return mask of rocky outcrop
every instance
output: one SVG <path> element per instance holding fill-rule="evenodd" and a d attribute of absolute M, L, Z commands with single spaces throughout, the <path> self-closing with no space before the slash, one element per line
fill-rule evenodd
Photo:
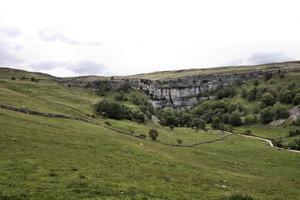
<path fill-rule="evenodd" d="M 280 66 L 285 64 L 281 63 L 279 68 L 276 64 L 268 66 L 262 69 L 256 68 L 251 69 L 251 67 L 241 70 L 238 67 L 235 73 L 234 71 L 228 72 L 216 72 L 209 74 L 201 74 L 166 80 L 154 80 L 133 78 L 119 77 L 115 79 L 113 78 L 108 78 L 105 80 L 98 80 L 83 82 L 79 79 L 68 82 L 70 84 L 82 87 L 97 89 L 104 85 L 108 84 L 110 88 L 114 88 L 116 89 L 127 85 L 133 88 L 143 90 L 148 95 L 152 102 L 153 106 L 157 108 L 170 107 L 177 109 L 186 109 L 190 108 L 196 104 L 209 98 L 213 98 L 212 96 L 208 97 L 207 94 L 219 88 L 224 88 L 231 85 L 238 84 L 261 77 L 267 74 L 271 74 L 281 72 L 300 71 L 299 62 L 291 63 L 293 67 L 288 67 L 290 68 Z"/>

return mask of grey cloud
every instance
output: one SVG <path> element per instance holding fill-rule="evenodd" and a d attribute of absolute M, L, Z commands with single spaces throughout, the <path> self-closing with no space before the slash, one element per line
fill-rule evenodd
<path fill-rule="evenodd" d="M 77 40 L 67 35 L 60 29 L 53 29 L 50 28 L 46 29 L 42 29 L 37 32 L 38 37 L 42 40 L 45 41 L 51 42 L 52 41 L 57 41 L 65 43 L 71 45 L 91 45 L 98 46 L 102 44 L 97 42 L 93 42 L 87 41 L 89 42 L 81 41 Z"/>
<path fill-rule="evenodd" d="M 82 60 L 84 61 L 74 62 L 60 62 L 46 61 L 38 63 L 34 63 L 31 67 L 36 70 L 41 70 L 39 71 L 46 70 L 50 70 L 56 68 L 64 68 L 72 71 L 75 73 L 82 75 L 86 75 L 101 74 L 105 73 L 105 66 L 99 63 L 97 63 L 93 61 L 87 60 Z"/>
<path fill-rule="evenodd" d="M 256 53 L 250 56 L 247 60 L 248 63 L 251 64 L 262 64 L 266 63 L 279 62 L 291 60 L 291 58 L 286 56 L 281 52 L 277 52 L 275 53 Z"/>
<path fill-rule="evenodd" d="M 19 29 L 12 27 L 0 27 L 0 36 L 7 37 L 16 37 L 21 35 L 21 31 Z"/>
<path fill-rule="evenodd" d="M 2 41 L 0 41 L 0 65 L 3 66 L 13 66 L 19 64 L 23 62 L 23 60 L 18 58 L 15 54 L 16 53 L 12 52 L 10 47 L 6 42 Z"/>
<path fill-rule="evenodd" d="M 280 52 L 276 52 L 274 53 L 255 53 L 250 56 L 246 59 L 238 59 L 227 62 L 222 65 L 229 66 L 248 65 L 253 65 L 278 62 L 289 61 L 293 59 Z"/>
<path fill-rule="evenodd" d="M 61 30 L 57 29 L 43 29 L 39 31 L 37 33 L 40 39 L 46 41 L 58 41 L 66 43 L 72 45 L 76 45 L 80 44 L 80 42 L 73 39 L 65 35 Z"/>
<path fill-rule="evenodd" d="M 75 64 L 72 68 L 75 73 L 82 74 L 96 74 L 103 73 L 105 68 L 102 64 L 96 63 L 92 61 L 84 60 L 86 61 L 81 61 Z"/>

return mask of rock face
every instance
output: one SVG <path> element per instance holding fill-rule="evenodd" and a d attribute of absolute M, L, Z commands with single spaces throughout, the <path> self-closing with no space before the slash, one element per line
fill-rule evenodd
<path fill-rule="evenodd" d="M 178 109 L 186 109 L 190 108 L 198 103 L 214 97 L 207 97 L 207 93 L 215 90 L 219 88 L 224 88 L 234 84 L 238 84 L 261 77 L 267 74 L 271 74 L 278 73 L 278 71 L 282 72 L 299 71 L 300 69 L 297 62 L 297 66 L 293 68 L 280 68 L 275 66 L 261 70 L 252 70 L 223 73 L 204 74 L 188 76 L 175 79 L 159 80 L 154 80 L 122 77 L 117 79 L 108 79 L 104 81 L 95 80 L 95 81 L 84 82 L 78 81 L 64 82 L 64 84 L 70 84 L 78 86 L 96 89 L 100 87 L 103 83 L 108 84 L 110 88 L 114 88 L 116 89 L 127 85 L 133 88 L 143 90 L 149 97 L 154 107 L 158 108 L 171 107 Z"/>
<path fill-rule="evenodd" d="M 200 102 L 207 100 L 206 94 L 219 88 L 223 88 L 235 84 L 239 84 L 246 81 L 260 77 L 265 74 L 261 72 L 249 72 L 251 73 L 231 74 L 218 74 L 212 75 L 194 76 L 182 78 L 174 80 L 164 81 L 143 81 L 137 86 L 145 91 L 151 99 L 154 106 L 159 108 L 166 107 L 172 107 L 176 109 L 184 109 L 189 108 L 195 105 Z"/>

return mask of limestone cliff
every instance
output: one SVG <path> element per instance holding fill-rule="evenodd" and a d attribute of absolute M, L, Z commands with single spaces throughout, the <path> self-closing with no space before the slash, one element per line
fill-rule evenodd
<path fill-rule="evenodd" d="M 280 72 L 300 71 L 300 62 L 290 62 L 286 63 L 282 63 L 251 67 L 240 67 L 230 68 L 222 71 L 221 68 L 214 68 L 217 69 L 214 73 L 205 73 L 192 75 L 171 79 L 150 80 L 150 79 L 135 77 L 125 77 L 109 78 L 104 81 L 95 80 L 86 82 L 73 80 L 71 83 L 79 86 L 97 89 L 99 87 L 99 83 L 107 82 L 112 88 L 118 88 L 123 86 L 126 84 L 133 88 L 143 90 L 149 97 L 155 108 L 172 107 L 178 109 L 184 109 L 189 108 L 198 103 L 207 99 L 208 97 L 203 95 L 218 88 L 223 88 L 235 84 L 239 84 L 251 80 L 259 78 L 267 74 L 272 74 Z"/>

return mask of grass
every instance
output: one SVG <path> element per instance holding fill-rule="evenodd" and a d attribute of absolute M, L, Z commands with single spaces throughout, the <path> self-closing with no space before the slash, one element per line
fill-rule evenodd
<path fill-rule="evenodd" d="M 106 129 L 100 126 L 72 120 L 49 118 L 24 114 L 0 109 L 0 200 L 9 199 L 145 199 L 206 199 L 233 199 L 237 196 L 244 197 L 252 196 L 254 200 L 297 199 L 300 193 L 300 172 L 299 168 L 300 160 L 299 154 L 285 151 L 279 151 L 270 147 L 265 142 L 236 135 L 215 143 L 201 145 L 191 148 L 173 147 L 152 142 L 149 138 L 141 140 Z M 43 111 L 85 116 L 93 113 L 93 102 L 100 99 L 93 92 L 76 88 L 70 88 L 59 85 L 49 79 L 36 83 L 28 81 L 14 81 L 6 79 L 0 79 L 0 102 L 12 105 Z M 114 127 L 125 131 L 134 130 L 136 134 L 147 134 L 151 128 L 156 128 L 159 132 L 159 141 L 171 143 L 176 143 L 176 139 L 182 139 L 184 144 L 213 139 L 220 137 L 218 132 L 211 131 L 207 132 L 194 130 L 186 128 L 176 128 L 172 130 L 167 127 L 161 127 L 151 122 L 140 124 L 125 120 L 120 121 L 98 117 L 96 121 L 103 123 L 107 120 Z M 266 137 L 280 137 L 286 134 L 287 129 L 265 127 L 261 125 L 246 127 L 241 127 L 240 130 L 251 129 L 253 133 Z"/>

